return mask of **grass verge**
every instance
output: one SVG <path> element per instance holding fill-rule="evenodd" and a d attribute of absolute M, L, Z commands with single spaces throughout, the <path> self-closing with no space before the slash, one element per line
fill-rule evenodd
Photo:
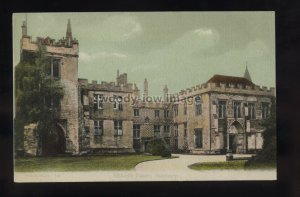
<path fill-rule="evenodd" d="M 259 170 L 259 169 L 263 170 L 272 169 L 276 169 L 276 163 L 256 163 L 249 165 L 245 165 L 247 161 L 245 160 L 234 160 L 232 161 L 218 162 L 214 162 L 196 163 L 189 166 L 187 166 L 191 169 L 196 170 Z"/>
<path fill-rule="evenodd" d="M 42 157 L 20 158 L 15 158 L 15 172 L 25 172 L 48 171 L 86 171 L 109 170 L 130 170 L 134 168 L 137 164 L 146 161 L 156 160 L 163 159 L 167 159 L 160 156 L 142 155 L 120 155 L 116 156 L 86 156 L 74 157 L 76 156 L 70 157 Z"/>

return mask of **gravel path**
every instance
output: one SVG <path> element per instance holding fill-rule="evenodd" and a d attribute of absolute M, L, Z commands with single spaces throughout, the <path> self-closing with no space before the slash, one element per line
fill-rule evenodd
<path fill-rule="evenodd" d="M 202 162 L 225 161 L 225 155 L 212 155 L 208 156 L 204 155 L 172 155 L 179 157 L 173 159 L 159 160 L 143 162 L 137 165 L 134 170 L 128 171 L 99 171 L 77 172 L 33 172 L 27 173 L 15 172 L 15 176 L 14 178 L 15 182 L 95 182 L 99 181 L 103 182 L 122 181 L 187 181 L 185 180 L 194 181 L 219 180 L 276 180 L 276 170 L 218 170 L 198 171 L 189 169 L 187 166 L 198 162 Z"/>

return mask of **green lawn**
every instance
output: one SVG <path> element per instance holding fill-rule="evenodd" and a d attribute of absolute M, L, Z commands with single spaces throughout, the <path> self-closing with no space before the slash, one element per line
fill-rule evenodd
<path fill-rule="evenodd" d="M 85 171 L 108 170 L 130 170 L 134 168 L 138 163 L 145 161 L 156 160 L 161 159 L 165 159 L 160 156 L 138 155 L 120 155 L 116 156 L 82 156 L 74 157 L 76 156 L 70 157 L 41 157 L 19 158 L 15 159 L 15 171 L 20 172 L 46 171 Z"/>
<path fill-rule="evenodd" d="M 276 168 L 276 164 L 274 163 L 259 163 L 253 164 L 250 166 L 245 166 L 246 160 L 233 160 L 235 161 L 217 162 L 198 163 L 193 164 L 189 166 L 188 167 L 194 170 L 239 170 L 246 169 L 244 170 L 259 169 L 274 169 Z"/>

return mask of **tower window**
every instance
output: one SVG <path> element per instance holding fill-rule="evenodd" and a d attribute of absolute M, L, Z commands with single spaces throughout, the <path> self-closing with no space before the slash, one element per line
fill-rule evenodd
<path fill-rule="evenodd" d="M 60 77 L 60 59 L 56 59 L 52 58 L 48 60 L 46 64 L 46 68 L 45 71 L 47 75 L 52 77 L 56 79 L 59 79 Z"/>
<path fill-rule="evenodd" d="M 58 59 L 54 59 L 53 62 L 53 75 L 51 75 L 55 78 L 59 78 L 60 76 L 60 71 L 59 73 L 60 69 L 60 64 Z"/>

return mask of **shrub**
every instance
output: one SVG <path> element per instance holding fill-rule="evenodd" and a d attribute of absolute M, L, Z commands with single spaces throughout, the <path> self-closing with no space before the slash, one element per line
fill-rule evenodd
<path fill-rule="evenodd" d="M 169 148 L 165 142 L 162 138 L 157 138 L 153 139 L 153 140 L 149 142 L 149 149 L 151 154 L 155 156 L 170 157 L 171 157 L 171 152 Z"/>

